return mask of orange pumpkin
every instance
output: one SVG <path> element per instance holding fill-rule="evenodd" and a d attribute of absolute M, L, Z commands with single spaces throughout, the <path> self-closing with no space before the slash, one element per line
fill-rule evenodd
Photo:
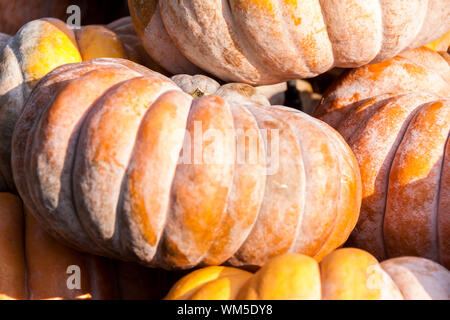
<path fill-rule="evenodd" d="M 362 250 L 350 248 L 336 250 L 325 257 L 320 264 L 313 259 L 304 255 L 296 254 L 287 254 L 279 256 L 271 260 L 254 274 L 240 269 L 228 267 L 209 267 L 192 272 L 177 282 L 172 288 L 165 299 L 170 300 L 287 300 L 315 300 L 319 299 L 328 300 L 426 300 L 430 299 L 443 300 L 450 300 L 450 272 L 445 268 L 434 262 L 423 258 L 411 257 L 394 258 L 380 263 L 370 254 Z"/>
<path fill-rule="evenodd" d="M 23 211 L 21 201 L 14 195 L 0 192 L 0 300 L 11 299 L 154 299 L 161 299 L 172 283 L 174 275 L 170 275 L 161 271 L 146 269 L 130 263 L 122 263 L 78 252 L 61 244 L 49 236 L 39 225 L 29 210 Z"/>
<path fill-rule="evenodd" d="M 439 262 L 450 268 L 450 141 L 450 69 L 449 62 L 439 54 L 427 48 L 419 48 L 379 64 L 366 66 L 350 71 L 337 81 L 325 95 L 314 115 L 335 127 L 347 141 L 357 157 L 360 167 L 363 185 L 363 198 L 360 218 L 350 240 L 350 245 L 359 247 L 369 251 L 379 259 L 407 255 L 422 256 Z"/>
<path fill-rule="evenodd" d="M 301 252 L 319 259 L 346 241 L 357 220 L 361 196 L 359 171 L 353 154 L 338 134 L 324 123 L 295 110 L 279 106 L 271 106 L 267 98 L 252 87 L 244 84 L 233 84 L 217 87 L 216 82 L 204 76 L 177 76 L 172 80 L 123 59 L 95 59 L 87 62 L 62 66 L 47 75 L 34 90 L 27 103 L 14 131 L 12 159 L 15 183 L 26 204 L 34 209 L 37 220 L 46 225 L 62 238 L 81 249 L 104 255 L 169 269 L 183 269 L 201 265 L 214 265 L 228 261 L 235 265 L 262 265 L 271 257 L 286 252 Z"/>
<path fill-rule="evenodd" d="M 14 126 L 31 91 L 35 85 L 42 77 L 55 68 L 61 65 L 101 57 L 109 57 L 128 58 L 140 63 L 152 64 L 140 45 L 137 37 L 130 29 L 131 25 L 129 16 L 106 27 L 95 25 L 85 27 L 75 32 L 61 21 L 54 19 L 44 19 L 33 21 L 25 25 L 14 37 L 0 36 L 0 63 L 2 67 L 0 71 L 0 191 L 9 191 L 14 190 L 10 165 L 10 147 L 12 134 Z"/>
<path fill-rule="evenodd" d="M 127 15 L 127 6 L 125 0 L 114 1 L 108 0 L 12 0 L 0 0 L 0 32 L 11 34 L 16 33 L 22 26 L 30 21 L 42 18 L 51 17 L 66 20 L 71 14 L 67 14 L 67 8 L 72 5 L 76 5 L 80 7 L 81 12 L 81 22 L 84 24 L 104 24 Z"/>
<path fill-rule="evenodd" d="M 450 7 L 447 0 L 424 1 L 420 0 L 373 1 L 351 0 L 316 1 L 296 0 L 292 1 L 272 0 L 194 0 L 190 1 L 170 0 L 129 0 L 129 7 L 137 31 L 150 55 L 159 64 L 172 73 L 198 73 L 197 66 L 225 81 L 236 81 L 259 85 L 275 83 L 292 79 L 313 77 L 335 67 L 355 67 L 388 59 L 407 49 L 419 47 L 438 38 L 450 30 Z"/>

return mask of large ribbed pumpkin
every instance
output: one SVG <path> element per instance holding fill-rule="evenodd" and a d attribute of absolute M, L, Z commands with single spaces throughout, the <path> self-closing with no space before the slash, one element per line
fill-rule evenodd
<path fill-rule="evenodd" d="M 28 209 L 23 210 L 21 201 L 14 195 L 0 192 L 0 300 L 11 299 L 155 299 L 161 299 L 173 283 L 172 276 L 161 271 L 146 269 L 130 263 L 118 262 L 78 252 L 63 245 L 48 235 L 37 222 Z M 79 275 L 79 282 L 75 277 Z"/>
<path fill-rule="evenodd" d="M 188 0 L 129 0 L 129 7 L 136 29 L 149 53 L 161 66 L 174 73 L 196 72 L 197 66 L 226 81 L 236 81 L 254 84 L 269 84 L 298 78 L 313 77 L 335 67 L 355 67 L 388 59 L 403 51 L 424 45 L 438 38 L 450 30 L 450 6 L 447 0 L 399 0 L 379 1 L 357 0 L 331 0 L 327 1 L 307 0 Z"/>
<path fill-rule="evenodd" d="M 315 115 L 337 128 L 352 148 L 359 162 L 363 185 L 363 199 L 361 213 L 358 224 L 351 236 L 350 245 L 366 249 L 380 259 L 407 255 L 422 256 L 439 262 L 450 268 L 450 66 L 444 57 L 430 49 L 422 48 L 407 52 L 383 63 L 363 67 L 350 71 L 335 83 L 325 95 Z"/>
<path fill-rule="evenodd" d="M 14 131 L 12 163 L 16 185 L 26 204 L 34 208 L 37 219 L 76 247 L 104 255 L 169 269 L 219 264 L 227 262 L 237 265 L 261 265 L 273 256 L 286 252 L 301 252 L 319 259 L 345 242 L 357 220 L 360 204 L 360 178 L 355 157 L 337 132 L 324 123 L 296 110 L 270 104 L 266 97 L 249 85 L 229 84 L 219 88 L 205 77 L 178 76 L 173 79 L 190 94 L 185 93 L 170 79 L 125 60 L 117 59 L 96 59 L 88 62 L 63 66 L 46 76 L 35 89 L 27 103 Z"/>
<path fill-rule="evenodd" d="M 43 19 L 34 21 L 27 24 L 12 38 L 0 34 L 0 172 L 0 191 L 14 190 L 10 165 L 10 146 L 13 128 L 21 112 L 23 105 L 37 81 L 58 66 L 99 57 L 128 58 L 140 63 L 147 63 L 153 68 L 155 67 L 144 52 L 137 37 L 130 29 L 130 17 L 115 22 L 106 27 L 95 25 L 85 27 L 75 32 L 60 20 L 52 19 Z"/>
<path fill-rule="evenodd" d="M 81 11 L 81 24 L 104 24 L 127 15 L 127 9 L 126 0 L 31 0 L 0 0 L 0 32 L 11 34 L 16 33 L 22 26 L 30 21 L 42 18 L 51 17 L 66 20 L 73 14 L 67 12 L 68 6 L 76 5 L 80 7 Z"/>
<path fill-rule="evenodd" d="M 240 269 L 228 267 L 209 267 L 192 272 L 177 282 L 166 297 L 167 300 L 286 300 L 315 300 L 319 299 L 328 300 L 427 300 L 431 299 L 440 300 L 450 300 L 450 271 L 435 262 L 423 258 L 413 257 L 403 257 L 391 259 L 380 263 L 370 254 L 360 249 L 344 248 L 335 251 L 325 257 L 320 264 L 309 257 L 298 254 L 287 254 L 279 256 L 271 260 L 262 268 L 254 274 Z"/>

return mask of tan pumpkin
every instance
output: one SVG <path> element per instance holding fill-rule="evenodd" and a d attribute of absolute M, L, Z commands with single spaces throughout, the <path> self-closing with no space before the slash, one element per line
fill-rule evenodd
<path fill-rule="evenodd" d="M 314 115 L 335 127 L 347 141 L 357 157 L 360 167 L 363 185 L 363 198 L 360 219 L 350 239 L 350 245 L 359 247 L 369 251 L 379 259 L 408 255 L 427 257 L 450 267 L 450 71 L 449 62 L 439 54 L 427 48 L 419 48 L 382 63 L 363 67 L 350 71 L 337 81 L 325 95 Z"/>
<path fill-rule="evenodd" d="M 19 299 L 135 299 L 161 299 L 173 283 L 173 276 L 161 271 L 146 269 L 130 263 L 118 262 L 78 252 L 63 245 L 52 238 L 42 229 L 28 209 L 23 210 L 21 201 L 14 195 L 0 192 L 0 300 Z"/>
<path fill-rule="evenodd" d="M 81 24 L 104 24 L 127 15 L 128 14 L 126 0 L 113 1 L 109 0 L 0 0 L 0 32 L 11 34 L 15 33 L 25 24 L 33 20 L 49 17 L 57 18 L 65 21 L 72 13 L 67 13 L 68 6 L 75 5 L 80 6 L 81 20 Z"/>
<path fill-rule="evenodd" d="M 109 24 L 104 26 L 107 29 L 116 34 L 125 49 L 126 55 L 118 58 L 125 58 L 148 67 L 149 69 L 162 73 L 167 74 L 169 73 L 159 65 L 148 55 L 134 29 L 131 16 L 127 16 L 114 21 Z M 105 52 L 103 55 L 97 54 L 92 58 L 113 57 L 109 52 Z M 99 36 L 95 41 L 100 47 L 104 46 Z M 87 26 L 90 28 L 97 28 L 97 30 L 101 30 L 102 26 Z M 113 37 L 111 34 L 109 37 Z M 84 60 L 87 60 L 84 56 Z"/>
<path fill-rule="evenodd" d="M 61 21 L 54 19 L 43 19 L 34 21 L 27 24 L 13 37 L 6 41 L 8 36 L 4 35 L 0 36 L 0 106 L 0 191 L 14 190 L 10 165 L 10 146 L 13 128 L 32 89 L 40 79 L 53 69 L 61 65 L 102 57 L 125 58 L 132 59 L 139 63 L 147 63 L 152 67 L 152 63 L 144 52 L 136 35 L 130 30 L 131 25 L 129 16 L 106 27 L 97 25 L 84 27 L 75 32 Z"/>
<path fill-rule="evenodd" d="M 190 1 L 170 0 L 129 0 L 129 7 L 137 31 L 151 57 L 171 73 L 198 73 L 197 66 L 225 81 L 235 81 L 261 85 L 280 82 L 292 79 L 313 77 L 335 67 L 355 67 L 388 59 L 407 49 L 419 47 L 437 39 L 450 30 L 450 7 L 447 0 L 424 1 L 420 0 L 373 1 L 361 0 L 339 0 L 321 1 L 299 0 L 288 1 L 276 0 L 194 0 Z"/>
<path fill-rule="evenodd" d="M 440 300 L 450 300 L 450 271 L 435 262 L 423 258 L 413 257 L 404 257 L 391 259 L 380 263 L 370 254 L 362 250 L 350 248 L 336 250 L 325 257 L 320 264 L 310 257 L 299 254 L 287 254 L 279 256 L 271 260 L 254 274 L 240 269 L 222 266 L 216 267 L 209 267 L 197 270 L 184 277 L 175 284 L 165 299 L 170 300 L 314 300 L 320 299 L 327 300 L 427 300 L 431 299 Z"/>
<path fill-rule="evenodd" d="M 168 269 L 189 268 L 199 265 L 215 265 L 227 261 L 235 265 L 262 265 L 271 257 L 286 252 L 301 252 L 319 259 L 345 242 L 357 220 L 360 203 L 360 177 L 354 156 L 338 134 L 324 123 L 295 110 L 279 106 L 271 106 L 266 97 L 250 86 L 232 83 L 218 88 L 217 83 L 203 76 L 177 76 L 172 80 L 125 60 L 115 59 L 96 59 L 88 62 L 63 66 L 48 74 L 33 91 L 15 128 L 12 159 L 15 183 L 26 204 L 36 209 L 36 218 L 74 246 L 100 254 Z"/>

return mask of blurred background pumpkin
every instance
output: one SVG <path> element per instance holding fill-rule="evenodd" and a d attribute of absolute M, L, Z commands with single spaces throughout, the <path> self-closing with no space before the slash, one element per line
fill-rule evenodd
<path fill-rule="evenodd" d="M 380 263 L 370 254 L 362 250 L 350 248 L 336 250 L 325 257 L 320 263 L 309 257 L 298 254 L 284 254 L 272 259 L 254 274 L 243 270 L 229 267 L 210 267 L 197 270 L 180 279 L 172 288 L 165 299 L 170 300 L 333 300 L 427 300 L 431 299 L 440 300 L 450 300 L 450 271 L 434 262 L 423 258 L 411 257 L 404 257 L 387 260 Z"/>
<path fill-rule="evenodd" d="M 72 14 L 67 14 L 67 8 L 72 5 L 76 5 L 80 7 L 81 11 L 81 25 L 98 24 L 107 24 L 115 20 L 129 15 L 126 0 L 33 0 L 0 0 L 0 32 L 12 35 L 16 33 L 23 25 L 30 21 L 49 17 L 61 19 L 66 22 L 68 17 Z"/>

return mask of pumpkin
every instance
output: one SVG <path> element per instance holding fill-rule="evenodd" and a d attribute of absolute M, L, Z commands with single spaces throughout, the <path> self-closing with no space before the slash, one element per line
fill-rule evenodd
<path fill-rule="evenodd" d="M 321 299 L 326 300 L 426 300 L 430 299 L 443 300 L 450 300 L 450 272 L 442 266 L 432 261 L 423 258 L 413 257 L 402 257 L 390 259 L 380 263 L 372 255 L 365 251 L 353 248 L 346 248 L 336 250 L 325 257 L 320 264 L 310 257 L 299 254 L 284 254 L 272 259 L 254 274 L 237 268 L 222 266 L 213 266 L 197 270 L 180 279 L 172 288 L 165 299 L 170 300 L 315 300 Z"/>
<path fill-rule="evenodd" d="M 450 31 L 449 31 L 442 37 L 426 45 L 426 47 L 427 47 L 436 51 L 446 51 L 450 53 Z"/>
<path fill-rule="evenodd" d="M 27 208 L 23 209 L 22 203 L 17 196 L 7 193 L 0 193 L 0 300 L 19 299 L 136 299 L 160 299 L 174 282 L 174 275 L 168 274 L 158 270 L 146 269 L 131 263 L 119 262 L 79 252 L 61 244 L 48 235 L 46 231 L 40 226 Z M 79 275 L 79 280 L 75 277 Z"/>
<path fill-rule="evenodd" d="M 117 35 L 124 48 L 126 53 L 125 57 L 130 60 L 148 67 L 153 70 L 161 73 L 168 74 L 168 72 L 155 62 L 150 57 L 146 52 L 141 42 L 134 29 L 131 17 L 127 16 L 112 22 L 104 27 Z M 95 28 L 109 34 L 111 38 L 116 38 L 110 33 L 100 26 L 89 26 L 86 28 Z M 99 31 L 97 34 L 95 43 L 99 43 L 99 46 L 104 46 Z M 92 58 L 109 57 L 113 57 L 110 52 L 106 52 L 102 55 L 97 54 Z M 88 60 L 85 57 L 84 60 Z"/>
<path fill-rule="evenodd" d="M 130 18 L 125 18 L 112 24 L 108 27 L 96 25 L 84 27 L 75 32 L 62 22 L 58 20 L 49 18 L 34 21 L 27 24 L 14 36 L 5 43 L 8 36 L 4 35 L 0 36 L 0 106 L 0 191 L 10 191 L 14 189 L 10 165 L 10 147 L 12 134 L 14 126 L 20 114 L 24 103 L 35 85 L 42 77 L 55 68 L 61 65 L 101 57 L 109 57 L 130 58 L 139 63 L 148 63 L 152 65 L 139 43 L 137 36 L 130 31 Z"/>
<path fill-rule="evenodd" d="M 407 255 L 420 256 L 434 260 L 450 268 L 450 144 L 449 140 L 450 126 L 450 60 L 427 48 L 419 48 L 379 64 L 366 66 L 350 71 L 337 80 L 324 97 L 314 114 L 338 130 L 353 150 L 360 166 L 363 188 L 363 200 L 359 221 L 350 238 L 349 245 L 359 247 L 369 251 L 379 259 Z"/>
<path fill-rule="evenodd" d="M 128 13 L 126 2 L 121 0 L 117 1 L 105 0 L 44 0 L 0 0 L 0 32 L 10 34 L 14 34 L 25 24 L 29 22 L 40 18 L 51 17 L 60 19 L 65 21 L 74 13 L 67 13 L 68 6 L 75 5 L 80 6 L 81 20 L 82 24 L 104 24 L 127 15 Z"/>
<path fill-rule="evenodd" d="M 407 49 L 422 46 L 438 38 L 450 30 L 450 7 L 447 0 L 424 1 L 420 0 L 376 1 L 349 0 L 317 1 L 297 0 L 293 1 L 271 0 L 194 0 L 190 1 L 170 0 L 129 0 L 129 7 L 136 29 L 149 53 L 156 62 L 172 73 L 198 73 L 197 66 L 225 81 L 235 81 L 258 85 L 276 83 L 292 79 L 313 77 L 335 67 L 355 67 L 388 59 Z"/>
<path fill-rule="evenodd" d="M 47 75 L 36 87 L 26 104 L 14 131 L 12 157 L 14 179 L 18 190 L 27 206 L 34 208 L 37 220 L 77 248 L 102 255 L 167 269 L 185 269 L 200 265 L 215 265 L 228 262 L 234 265 L 261 265 L 271 257 L 286 252 L 301 252 L 319 259 L 345 242 L 357 220 L 361 196 L 359 171 L 354 156 L 337 132 L 322 122 L 296 110 L 280 106 L 271 106 L 267 98 L 249 85 L 234 83 L 220 87 L 216 82 L 204 76 L 175 76 L 172 80 L 127 60 L 115 59 L 96 59 L 87 62 L 62 66 Z"/>

